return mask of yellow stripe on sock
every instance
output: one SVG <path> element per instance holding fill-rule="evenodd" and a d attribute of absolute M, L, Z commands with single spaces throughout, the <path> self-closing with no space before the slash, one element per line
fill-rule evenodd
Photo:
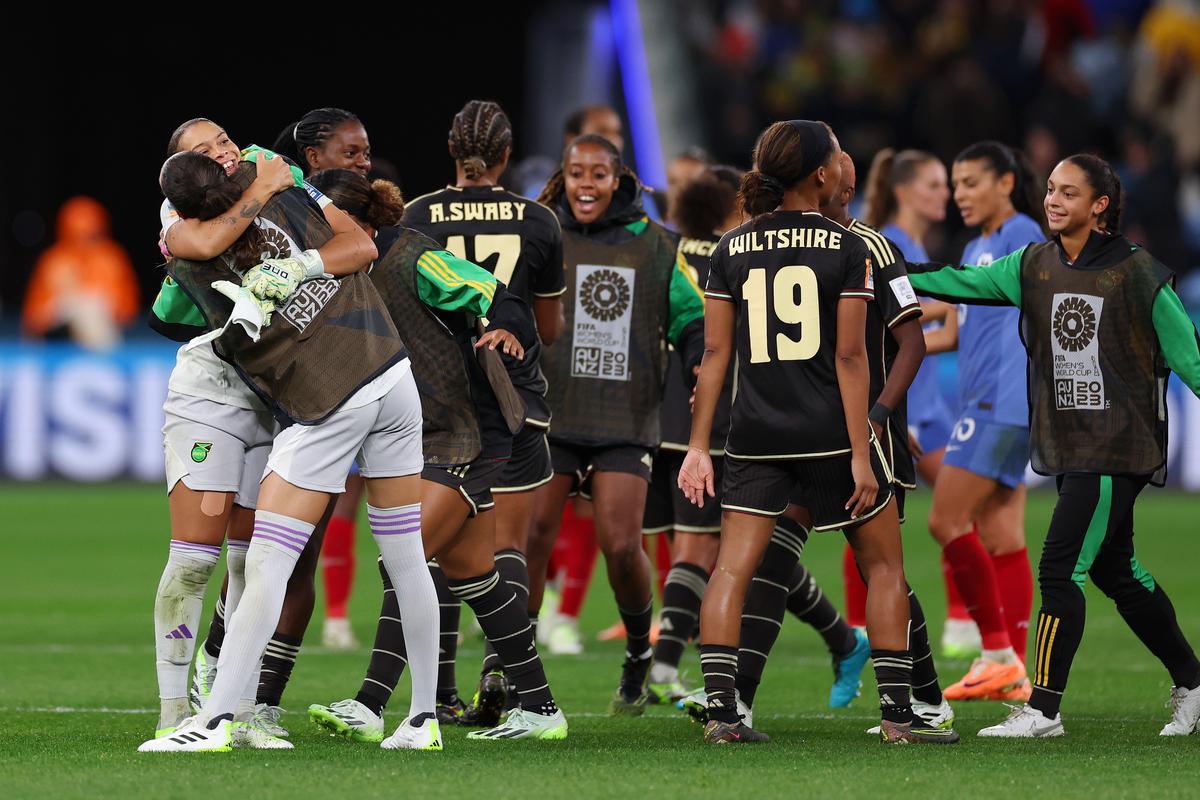
<path fill-rule="evenodd" d="M 1059 623 L 1062 620 L 1059 618 L 1055 618 L 1049 634 L 1045 657 L 1045 662 L 1043 668 L 1043 680 L 1042 685 L 1047 687 L 1049 679 L 1049 663 L 1056 634 Z"/>
<path fill-rule="evenodd" d="M 1035 670 L 1034 683 L 1037 685 L 1042 685 L 1041 674 L 1041 666 L 1045 645 L 1045 633 L 1049 626 L 1049 617 L 1044 613 L 1039 615 L 1037 631 L 1035 641 Z"/>

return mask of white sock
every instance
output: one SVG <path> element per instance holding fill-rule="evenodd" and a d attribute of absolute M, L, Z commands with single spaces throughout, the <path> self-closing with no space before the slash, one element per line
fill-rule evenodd
<path fill-rule="evenodd" d="M 412 689 L 409 716 L 435 712 L 437 673 L 439 653 L 439 606 L 435 587 L 427 565 L 421 536 L 420 507 L 418 503 L 393 508 L 379 509 L 368 504 L 368 514 L 372 531 L 394 589 L 401 616 Z"/>
<path fill-rule="evenodd" d="M 235 612 L 227 614 L 225 639 L 220 653 L 217 676 L 204 709 L 205 716 L 210 720 L 235 713 L 270 638 L 277 625 L 288 581 L 296 563 L 314 529 L 313 525 L 279 514 L 260 510 L 256 513 L 253 538 L 247 552 L 245 572 L 246 585 Z"/>
<path fill-rule="evenodd" d="M 187 694 L 188 672 L 195 646 L 195 633 L 200 621 L 205 590 L 220 553 L 220 547 L 171 540 L 168 558 L 157 589 L 154 610 L 156 665 L 161 706 L 159 728 L 173 726 L 187 714 Z"/>
<path fill-rule="evenodd" d="M 1017 658 L 1014 647 L 1011 647 L 992 650 L 983 649 L 981 653 L 982 660 L 989 662 L 1001 664 L 1009 664 L 1017 662 Z"/>
<path fill-rule="evenodd" d="M 671 683 L 678 679 L 679 671 L 678 667 L 656 662 L 652 665 L 650 675 L 650 682 L 655 683 Z"/>
<path fill-rule="evenodd" d="M 245 587 L 245 573 L 246 557 L 250 542 L 230 539 L 226 544 L 226 557 L 228 582 L 226 590 L 225 607 L 225 615 L 231 615 L 236 608 Z"/>

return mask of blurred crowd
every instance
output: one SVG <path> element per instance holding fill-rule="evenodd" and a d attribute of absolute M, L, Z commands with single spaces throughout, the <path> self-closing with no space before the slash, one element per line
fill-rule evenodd
<path fill-rule="evenodd" d="M 1117 164 L 1127 193 L 1125 231 L 1181 274 L 1200 265 L 1200 4 L 1192 0 L 990 0 L 712 0 L 706 3 L 678 0 L 700 85 L 723 102 L 702 105 L 699 114 L 716 160 L 744 165 L 758 131 L 771 121 L 795 117 L 825 119 L 837 130 L 845 148 L 864 164 L 882 147 L 920 147 L 949 162 L 964 146 L 982 139 L 996 139 L 1024 148 L 1043 177 L 1061 157 L 1077 151 L 1094 151 Z M 954 212 L 939 258 L 958 254 Z"/>

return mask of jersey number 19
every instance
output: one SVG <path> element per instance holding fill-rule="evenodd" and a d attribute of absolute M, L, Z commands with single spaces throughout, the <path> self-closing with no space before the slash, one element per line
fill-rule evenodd
<path fill-rule="evenodd" d="M 751 363 L 771 362 L 768 332 L 768 308 L 772 309 L 775 318 L 781 325 L 798 326 L 799 339 L 794 339 L 781 331 L 775 334 L 776 359 L 783 361 L 808 360 L 817 354 L 820 346 L 819 301 L 817 276 L 809 266 L 794 265 L 781 268 L 775 273 L 771 290 L 771 302 L 768 303 L 767 270 L 762 268 L 751 269 L 742 287 L 743 298 L 747 306 L 751 359 Z"/>

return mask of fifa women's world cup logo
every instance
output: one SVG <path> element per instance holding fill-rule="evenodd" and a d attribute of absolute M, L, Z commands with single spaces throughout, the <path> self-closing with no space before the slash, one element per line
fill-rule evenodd
<path fill-rule="evenodd" d="M 1084 349 L 1092 342 L 1096 334 L 1097 316 L 1090 304 L 1081 297 L 1073 296 L 1064 299 L 1056 308 L 1052 323 L 1054 335 L 1063 351 L 1077 352 Z"/>
<path fill-rule="evenodd" d="M 1051 351 L 1056 407 L 1060 411 L 1097 410 L 1107 407 L 1104 373 L 1101 366 L 1097 333 L 1103 310 L 1104 298 L 1091 295 L 1058 293 L 1053 296 L 1050 317 Z"/>
<path fill-rule="evenodd" d="M 601 265 L 578 265 L 576 269 L 576 287 L 572 344 L 572 376 L 622 381 L 629 381 L 629 352 L 635 280 L 635 271 L 631 268 Z"/>
<path fill-rule="evenodd" d="M 589 316 L 602 321 L 611 321 L 623 315 L 629 305 L 631 294 L 628 282 L 619 274 L 611 269 L 598 269 L 587 276 L 582 283 L 579 291 L 581 303 Z"/>

